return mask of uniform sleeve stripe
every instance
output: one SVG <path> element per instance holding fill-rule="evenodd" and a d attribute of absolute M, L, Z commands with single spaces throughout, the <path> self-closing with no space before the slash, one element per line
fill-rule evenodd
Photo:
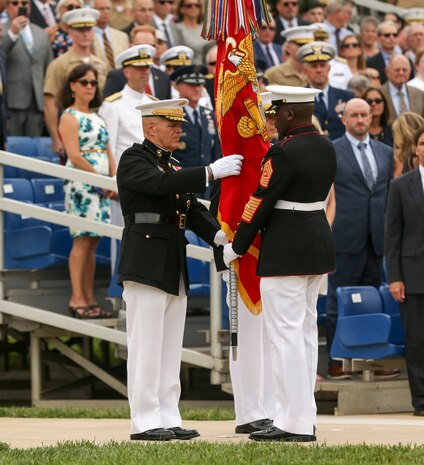
<path fill-rule="evenodd" d="M 245 222 L 250 223 L 251 223 L 252 220 L 257 210 L 261 204 L 263 200 L 263 199 L 252 196 L 250 196 L 249 201 L 245 206 L 243 214 L 241 219 Z"/>

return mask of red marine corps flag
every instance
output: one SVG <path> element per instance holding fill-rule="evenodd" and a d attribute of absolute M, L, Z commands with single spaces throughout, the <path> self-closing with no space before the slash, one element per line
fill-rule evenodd
<path fill-rule="evenodd" d="M 270 145 L 265 123 L 254 62 L 253 37 L 264 20 L 268 24 L 272 23 L 264 0 L 207 0 L 205 7 L 205 22 L 202 34 L 204 38 L 217 40 L 218 50 L 215 84 L 216 105 L 215 109 L 223 156 L 238 153 L 244 156 L 241 175 L 221 180 L 221 191 L 218 218 L 224 231 L 232 239 L 238 223 L 242 217 L 244 208 L 251 194 L 255 191 L 261 176 L 261 162 Z M 261 310 L 259 279 L 256 274 L 256 270 L 261 237 L 257 236 L 246 255 L 234 262 L 238 277 L 238 291 L 246 307 L 254 314 L 259 314 Z M 245 211 L 243 219 L 248 222 L 247 216 L 254 214 L 254 207 L 251 212 Z"/>

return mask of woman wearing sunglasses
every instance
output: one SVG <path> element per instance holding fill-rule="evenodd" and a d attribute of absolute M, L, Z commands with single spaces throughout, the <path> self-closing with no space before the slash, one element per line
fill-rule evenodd
<path fill-rule="evenodd" d="M 62 19 L 63 14 L 69 11 L 83 7 L 84 4 L 82 0 L 61 0 L 57 3 L 56 10 L 56 16 L 58 20 L 58 23 L 50 27 L 45 29 L 49 36 L 54 57 L 55 58 L 67 52 L 72 45 L 72 40 L 68 34 L 68 26 Z"/>
<path fill-rule="evenodd" d="M 179 0 L 176 11 L 176 22 L 170 26 L 175 40 L 175 44 L 188 46 L 190 48 L 194 51 L 193 64 L 199 65 L 203 63 L 204 59 L 205 47 L 209 42 L 201 37 L 201 33 L 203 25 L 203 3 L 199 0 Z"/>
<path fill-rule="evenodd" d="M 59 133 L 68 158 L 66 166 L 98 174 L 114 176 L 116 170 L 115 161 L 108 144 L 109 136 L 104 122 L 94 109 L 99 107 L 101 102 L 100 92 L 98 88 L 97 71 L 92 65 L 82 64 L 72 70 L 63 89 L 59 95 L 59 101 L 63 110 L 59 125 Z M 73 245 L 69 258 L 69 265 L 72 293 L 69 303 L 69 310 L 72 316 L 82 319 L 107 318 L 112 317 L 112 312 L 103 311 L 94 298 L 94 280 L 96 260 L 95 254 L 100 238 L 97 234 L 70 228 L 70 232 L 73 239 Z M 75 181 L 65 181 L 65 209 L 68 214 L 110 224 L 110 198 L 116 198 L 116 193 L 102 190 L 84 183 Z"/>
<path fill-rule="evenodd" d="M 370 87 L 364 92 L 363 99 L 370 105 L 372 118 L 372 123 L 369 132 L 370 137 L 392 147 L 393 147 L 393 138 L 391 124 L 389 117 L 389 112 L 386 99 L 378 87 Z"/>
<path fill-rule="evenodd" d="M 339 56 L 345 59 L 353 75 L 360 73 L 364 71 L 366 67 L 366 60 L 365 55 L 363 51 L 359 37 L 353 34 L 345 37 L 341 42 L 339 48 Z"/>

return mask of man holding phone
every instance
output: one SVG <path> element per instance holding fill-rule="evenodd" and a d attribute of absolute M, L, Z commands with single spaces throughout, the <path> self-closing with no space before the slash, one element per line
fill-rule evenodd
<path fill-rule="evenodd" d="M 43 83 L 46 70 L 48 65 L 53 58 L 48 35 L 44 30 L 29 21 L 31 6 L 29 0 L 8 0 L 6 10 L 10 18 L 10 23 L 4 26 L 4 33 L 0 40 L 0 48 L 6 55 L 7 64 L 8 104 L 11 118 L 9 136 L 28 136 L 37 137 L 42 135 L 44 126 L 43 119 Z"/>

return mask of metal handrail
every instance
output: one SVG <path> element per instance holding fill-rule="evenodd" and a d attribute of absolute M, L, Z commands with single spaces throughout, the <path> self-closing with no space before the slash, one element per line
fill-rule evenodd
<path fill-rule="evenodd" d="M 390 4 L 376 0 L 354 0 L 355 4 L 358 6 L 382 13 L 396 13 L 400 15 L 406 12 L 406 9 Z"/>

